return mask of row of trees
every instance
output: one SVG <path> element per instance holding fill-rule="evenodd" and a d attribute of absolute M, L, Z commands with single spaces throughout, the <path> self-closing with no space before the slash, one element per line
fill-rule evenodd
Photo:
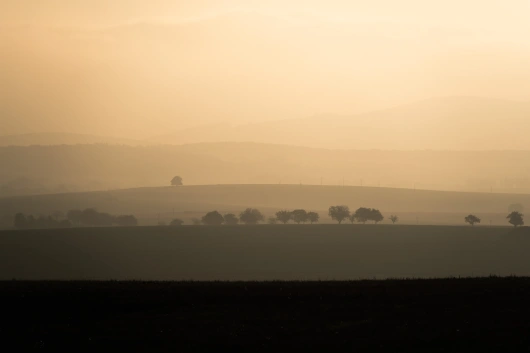
<path fill-rule="evenodd" d="M 89 208 L 82 210 L 76 209 L 68 211 L 67 215 L 67 219 L 74 225 L 93 226 L 110 226 L 114 225 L 123 226 L 137 226 L 138 222 L 135 216 L 131 215 L 126 215 L 114 216 L 110 214 L 106 213 L 100 212 L 93 208 Z"/>
<path fill-rule="evenodd" d="M 363 207 L 359 208 L 353 213 L 351 213 L 348 206 L 340 205 L 338 206 L 331 206 L 328 211 L 328 215 L 334 220 L 341 224 L 343 221 L 348 220 L 352 223 L 357 222 L 364 224 L 369 221 L 372 221 L 376 224 L 384 220 L 384 217 L 378 209 L 368 208 Z M 396 223 L 399 219 L 397 216 L 391 214 L 390 219 L 392 223 Z"/>
<path fill-rule="evenodd" d="M 223 215 L 217 211 L 213 211 L 209 212 L 200 219 L 195 218 L 191 221 L 195 225 L 213 225 L 217 226 L 222 224 L 229 225 L 236 225 L 240 223 L 247 224 L 257 224 L 264 221 L 265 217 L 259 210 L 252 208 L 248 208 L 237 216 L 236 214 L 230 213 Z M 340 224 L 345 220 L 349 220 L 352 223 L 356 222 L 365 223 L 371 220 L 376 224 L 385 219 L 379 210 L 370 208 L 360 208 L 351 214 L 348 206 L 331 206 L 329 209 L 329 216 Z M 268 224 L 274 224 L 281 223 L 286 224 L 292 221 L 298 224 L 311 223 L 311 224 L 319 222 L 320 216 L 318 213 L 301 209 L 291 210 L 283 210 L 276 212 L 275 216 L 268 218 Z M 171 221 L 170 226 L 179 226 L 185 222 L 178 218 Z M 391 214 L 390 219 L 394 224 L 400 219 L 396 216 Z"/>
<path fill-rule="evenodd" d="M 269 223 L 275 223 L 280 222 L 287 225 L 291 220 L 297 224 L 310 222 L 312 224 L 318 222 L 320 218 L 319 214 L 315 212 L 308 212 L 302 209 L 297 209 L 292 211 L 283 210 L 276 213 L 275 218 L 274 217 L 269 220 Z"/>
<path fill-rule="evenodd" d="M 238 216 L 232 213 L 230 213 L 223 215 L 217 211 L 209 212 L 199 220 L 200 219 L 193 219 L 192 221 L 194 225 L 198 225 L 202 224 L 207 225 L 213 225 L 218 226 L 223 224 L 228 225 L 236 225 L 240 223 L 247 224 L 257 224 L 265 219 L 264 215 L 258 210 L 253 208 L 248 208 L 242 212 Z M 181 219 L 175 219 L 169 224 L 172 226 L 178 226 L 184 223 Z"/>
<path fill-rule="evenodd" d="M 523 214 L 517 211 L 513 211 L 505 218 L 507 218 L 509 223 L 513 225 L 515 227 L 524 225 Z M 471 214 L 467 216 L 464 219 L 466 223 L 468 223 L 473 226 L 476 224 L 480 224 L 482 220 L 478 217 L 472 214 Z"/>
<path fill-rule="evenodd" d="M 19 229 L 36 229 L 59 228 L 68 228 L 72 226 L 72 223 L 68 220 L 59 220 L 51 216 L 42 216 L 35 217 L 31 214 L 27 216 L 22 213 L 17 213 L 14 218 L 14 226 Z"/>
<path fill-rule="evenodd" d="M 27 216 L 22 213 L 17 213 L 14 218 L 14 227 L 21 229 L 35 229 L 58 228 L 64 228 L 74 226 L 111 226 L 115 225 L 120 226 L 137 226 L 138 222 L 135 216 L 131 215 L 126 215 L 114 216 L 107 213 L 98 212 L 95 208 L 88 208 L 84 210 L 70 210 L 66 215 L 66 219 L 59 219 L 63 216 L 62 212 L 56 211 L 50 216 L 44 216 L 34 217 L 32 214 Z"/>

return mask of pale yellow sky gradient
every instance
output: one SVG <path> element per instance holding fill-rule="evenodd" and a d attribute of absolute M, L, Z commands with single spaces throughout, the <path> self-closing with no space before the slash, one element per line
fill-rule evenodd
<path fill-rule="evenodd" d="M 523 101 L 530 101 L 530 0 L 469 0 L 425 1 L 415 0 L 329 1 L 301 0 L 242 1 L 96 0 L 14 0 L 0 2 L 0 80 L 0 134 L 51 131 L 85 133 L 133 138 L 145 138 L 184 128 L 219 122 L 237 124 L 306 117 L 323 113 L 354 114 L 436 97 L 451 96 L 477 96 Z"/>

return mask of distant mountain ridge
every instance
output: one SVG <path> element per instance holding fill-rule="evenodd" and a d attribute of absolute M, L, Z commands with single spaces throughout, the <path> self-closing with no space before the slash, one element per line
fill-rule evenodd
<path fill-rule="evenodd" d="M 317 148 L 342 149 L 418 150 L 523 150 L 530 149 L 530 141 L 526 137 L 530 127 L 530 102 L 522 102 L 472 97 L 444 97 L 431 99 L 383 110 L 349 116 L 335 115 L 320 115 L 308 118 L 276 121 L 233 126 L 226 124 L 209 125 L 199 128 L 187 129 L 149 139 L 151 143 L 177 144 L 232 141 L 241 142 L 251 141 L 261 143 L 285 144 Z"/>
<path fill-rule="evenodd" d="M 67 145 L 90 144 L 132 145 L 130 146 L 140 145 L 146 145 L 151 144 L 147 141 L 143 141 L 131 139 L 120 138 L 100 136 L 84 134 L 70 133 L 27 133 L 29 134 L 6 135 L 0 137 L 0 146 L 23 146 L 40 145 L 44 146 L 55 145 Z"/>
<path fill-rule="evenodd" d="M 316 148 L 354 150 L 474 150 L 530 150 L 530 142 L 527 138 L 527 131 L 530 131 L 530 102 L 524 102 L 474 97 L 444 97 L 431 99 L 366 113 L 351 115 L 321 114 L 306 118 L 288 119 L 236 125 L 225 123 L 210 124 L 188 128 L 142 140 L 72 133 L 40 133 L 0 136 L 0 146 L 61 145 L 92 144 L 103 144 L 136 146 L 151 145 L 179 145 L 203 143 L 232 142 L 249 142 L 286 145 Z"/>

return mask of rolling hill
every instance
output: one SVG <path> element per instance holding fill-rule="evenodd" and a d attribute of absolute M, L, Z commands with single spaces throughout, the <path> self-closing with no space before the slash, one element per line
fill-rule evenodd
<path fill-rule="evenodd" d="M 234 184 L 288 184 L 364 186 L 485 192 L 530 193 L 530 151 L 390 151 L 368 150 L 337 150 L 254 143 L 205 143 L 176 146 L 134 146 L 95 144 L 89 145 L 35 146 L 0 147 L 0 197 L 29 194 L 88 191 L 169 185 L 169 181 L 176 175 L 183 177 L 185 185 Z"/>

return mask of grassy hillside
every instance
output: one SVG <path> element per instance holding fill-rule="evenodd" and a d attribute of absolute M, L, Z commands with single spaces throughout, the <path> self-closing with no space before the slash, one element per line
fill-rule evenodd
<path fill-rule="evenodd" d="M 192 217 L 199 217 L 208 211 L 215 210 L 222 212 L 239 212 L 247 207 L 256 207 L 268 216 L 281 209 L 292 209 L 301 208 L 320 212 L 322 223 L 331 222 L 326 213 L 330 205 L 347 205 L 353 210 L 359 207 L 379 208 L 386 217 L 385 223 L 392 212 L 401 218 L 401 223 L 439 224 L 462 224 L 465 216 L 472 212 L 482 218 L 484 224 L 508 225 L 505 218 L 510 204 L 517 203 L 530 206 L 530 195 L 478 193 L 448 192 L 370 187 L 358 187 L 287 185 L 211 185 L 209 186 L 195 186 L 143 188 L 95 192 L 54 194 L 0 198 L 0 215 L 11 217 L 18 212 L 29 214 L 49 214 L 56 210 L 65 212 L 70 209 L 91 207 L 114 214 L 135 214 L 143 225 L 156 224 L 158 220 L 169 221 L 174 217 L 179 217 L 188 222 Z"/>
<path fill-rule="evenodd" d="M 0 279 L 85 279 L 204 280 L 297 280 L 424 277 L 510 275 L 530 276 L 530 258 L 527 250 L 530 245 L 530 234 L 527 228 L 481 227 L 362 225 L 259 225 L 210 227 L 204 226 L 112 228 L 89 228 L 0 232 Z"/>
<path fill-rule="evenodd" d="M 317 149 L 293 146 L 251 143 L 205 143 L 191 145 L 169 146 L 125 146 L 96 144 L 92 145 L 58 146 L 0 147 L 0 197 L 25 194 L 70 192 L 167 185 L 174 175 L 183 176 L 185 185 L 226 184 L 293 184 L 370 186 L 440 190 L 452 190 L 485 192 L 530 193 L 530 151 L 404 151 L 352 150 Z"/>

